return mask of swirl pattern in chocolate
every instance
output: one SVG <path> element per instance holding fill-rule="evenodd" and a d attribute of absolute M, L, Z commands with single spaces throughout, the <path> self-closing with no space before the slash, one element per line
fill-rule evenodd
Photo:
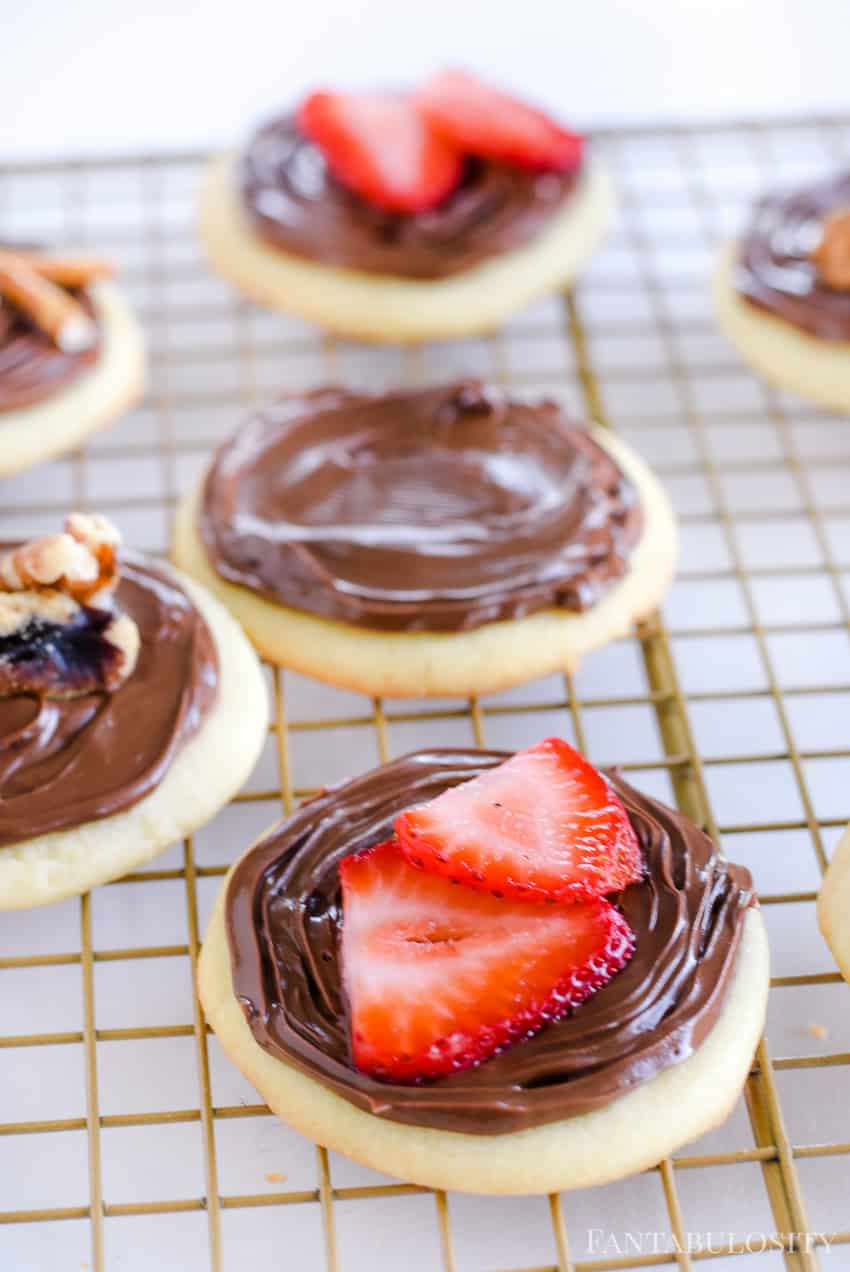
<path fill-rule="evenodd" d="M 177 582 L 149 563 L 130 555 L 124 560 L 115 605 L 136 620 L 142 640 L 136 668 L 127 681 L 114 693 L 93 693 L 70 699 L 49 699 L 23 694 L 0 699 L 0 849 L 48 832 L 67 829 L 111 815 L 137 803 L 161 781 L 179 748 L 195 733 L 216 695 L 218 664 L 212 637 L 200 613 Z"/>
<path fill-rule="evenodd" d="M 646 857 L 646 877 L 617 898 L 638 940 L 632 962 L 573 1014 L 473 1068 L 418 1086 L 378 1081 L 353 1069 L 339 965 L 339 941 L 342 919 L 338 867 L 341 858 L 389 837 L 393 816 L 504 761 L 505 752 L 437 751 L 412 754 L 316 797 L 266 837 L 237 864 L 228 887 L 226 916 L 234 989 L 256 1040 L 266 1051 L 316 1079 L 359 1108 L 396 1122 L 480 1134 L 502 1134 L 556 1121 L 599 1108 L 670 1067 L 687 1059 L 702 1042 L 718 1016 L 737 952 L 744 913 L 754 900 L 749 872 L 721 861 L 711 840 L 679 814 L 631 788 L 614 774 L 608 775 L 626 806 Z"/>
<path fill-rule="evenodd" d="M 824 218 L 836 208 L 850 206 L 850 173 L 844 173 L 789 193 L 769 194 L 757 203 L 752 220 L 741 240 L 735 275 L 735 284 L 739 293 L 756 306 L 792 324 L 808 334 L 829 341 L 850 341 L 850 292 L 833 289 L 821 280 L 811 254 L 820 241 Z"/>
<path fill-rule="evenodd" d="M 578 173 L 532 173 L 508 165 L 474 159 L 467 160 L 460 186 L 432 210 L 414 215 L 388 212 L 374 206 L 341 185 L 330 172 L 321 150 L 301 134 L 291 114 L 267 122 L 250 139 L 240 159 L 240 179 L 243 208 L 256 233 L 272 247 L 329 265 L 385 275 L 427 279 L 444 277 L 466 270 L 488 258 L 524 244 L 538 234 L 575 188 Z"/>
<path fill-rule="evenodd" d="M 12 305 L 0 300 L 0 414 L 45 401 L 74 382 L 97 361 L 100 349 L 99 342 L 87 350 L 75 353 L 62 352 L 49 336 L 35 328 L 29 320 Z M 95 316 L 93 304 L 85 289 L 76 289 L 71 292 L 90 316 Z"/>
<path fill-rule="evenodd" d="M 550 401 L 526 405 L 474 380 L 377 396 L 330 388 L 276 402 L 250 419 L 217 453 L 204 486 L 199 528 L 213 567 L 222 577 L 293 609 L 374 629 L 398 631 L 456 631 L 523 616 L 548 606 L 580 611 L 593 605 L 625 571 L 642 523 L 635 491 L 609 454 Z"/>

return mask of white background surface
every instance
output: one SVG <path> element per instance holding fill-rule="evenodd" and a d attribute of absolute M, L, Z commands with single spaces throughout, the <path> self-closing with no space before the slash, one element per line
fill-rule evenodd
<path fill-rule="evenodd" d="M 99 0 L 0 0 L 0 100 L 0 156 L 88 153 L 213 144 L 236 138 L 251 120 L 321 80 L 348 84 L 406 83 L 446 60 L 464 63 L 538 97 L 578 124 L 605 120 L 795 114 L 847 105 L 848 8 L 845 0 L 598 0 L 570 4 L 565 0 L 431 0 L 425 5 L 403 0 L 209 0 L 153 0 L 137 5 Z"/>

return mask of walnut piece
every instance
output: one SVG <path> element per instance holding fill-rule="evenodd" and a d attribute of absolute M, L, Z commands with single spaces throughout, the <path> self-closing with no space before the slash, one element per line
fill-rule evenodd
<path fill-rule="evenodd" d="M 64 533 L 34 540 L 0 556 L 0 697 L 27 692 L 53 698 L 66 698 L 92 692 L 116 690 L 134 671 L 140 650 L 140 632 L 130 615 L 113 612 L 113 595 L 118 579 L 119 533 L 106 518 L 76 513 L 67 518 Z"/>
<path fill-rule="evenodd" d="M 132 674 L 135 669 L 140 649 L 140 634 L 137 624 L 128 614 L 118 614 L 104 631 L 105 638 L 118 649 L 122 657 L 119 667 L 120 677 L 115 684 L 106 684 L 107 689 L 115 688 Z"/>
<path fill-rule="evenodd" d="M 0 591 L 11 592 L 50 590 L 64 594 L 81 603 L 96 603 L 107 598 L 117 583 L 117 551 L 121 542 L 118 530 L 103 516 L 73 513 L 66 520 L 64 533 L 46 536 L 28 542 L 0 556 Z"/>
<path fill-rule="evenodd" d="M 850 207 L 844 206 L 836 209 L 827 216 L 823 223 L 821 238 L 812 255 L 820 281 L 833 290 L 850 291 Z"/>

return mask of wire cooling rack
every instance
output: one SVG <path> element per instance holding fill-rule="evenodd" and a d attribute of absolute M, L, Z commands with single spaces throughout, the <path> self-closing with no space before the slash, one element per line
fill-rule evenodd
<path fill-rule="evenodd" d="M 716 240 L 735 231 L 759 187 L 813 175 L 847 158 L 850 121 L 631 132 L 599 138 L 618 174 L 623 198 L 617 227 L 573 294 L 537 304 L 493 337 L 399 351 L 329 341 L 307 326 L 254 309 L 206 271 L 193 230 L 200 155 L 6 167 L 0 178 L 3 235 L 90 244 L 114 253 L 149 333 L 152 375 L 145 404 L 78 454 L 1 485 L 1 537 L 53 529 L 69 505 L 99 509 L 118 519 L 130 543 L 165 552 L 174 500 L 248 405 L 273 392 L 332 379 L 369 387 L 480 371 L 527 393 L 554 393 L 576 412 L 608 422 L 647 456 L 665 480 L 682 518 L 682 570 L 661 616 L 589 659 L 575 676 L 557 676 L 479 701 L 377 702 L 268 670 L 273 722 L 264 756 L 248 787 L 207 829 L 124 881 L 46 910 L 3 916 L 0 928 L 0 1268 L 5 1272 L 241 1271 L 258 1263 L 271 1269 L 479 1272 L 713 1265 L 801 1269 L 850 1267 L 850 995 L 817 931 L 813 904 L 830 849 L 850 814 L 850 430 L 847 423 L 764 387 L 739 362 L 713 326 L 706 287 Z M 314 1146 L 274 1120 L 208 1034 L 191 982 L 206 915 L 228 864 L 257 833 L 315 788 L 423 744 L 523 746 L 553 731 L 574 739 L 599 764 L 620 763 L 639 786 L 679 804 L 753 870 L 770 930 L 774 972 L 768 1026 L 742 1100 L 727 1124 L 653 1170 L 607 1187 L 547 1198 L 448 1197 L 382 1177 Z"/>

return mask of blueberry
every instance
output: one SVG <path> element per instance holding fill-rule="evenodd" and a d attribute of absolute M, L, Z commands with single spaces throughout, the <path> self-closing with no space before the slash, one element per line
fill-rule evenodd
<path fill-rule="evenodd" d="M 67 695 L 101 689 L 106 685 L 123 655 L 104 635 L 113 618 L 111 612 L 91 607 L 82 607 L 69 622 L 61 624 L 34 616 L 12 634 L 0 637 L 0 687 L 7 681 L 15 692 L 57 690 Z"/>

